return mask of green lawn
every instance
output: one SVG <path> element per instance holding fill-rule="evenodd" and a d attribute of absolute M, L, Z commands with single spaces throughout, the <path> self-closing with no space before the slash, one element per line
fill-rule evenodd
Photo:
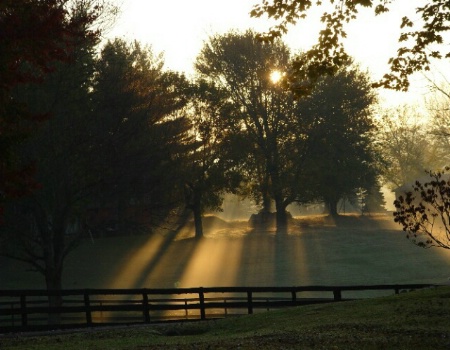
<path fill-rule="evenodd" d="M 7 350 L 19 349 L 40 350 L 62 349 L 67 350 L 107 350 L 184 349 L 366 349 L 450 349 L 450 287 L 440 287 L 435 289 L 417 291 L 386 297 L 358 301 L 306 306 L 214 321 L 116 328 L 107 330 L 95 329 L 66 333 L 53 332 L 47 335 L 34 336 L 19 334 L 0 337 L 0 349 Z"/>

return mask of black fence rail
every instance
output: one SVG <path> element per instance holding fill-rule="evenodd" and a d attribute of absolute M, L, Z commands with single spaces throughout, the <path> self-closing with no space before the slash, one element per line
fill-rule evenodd
<path fill-rule="evenodd" d="M 406 284 L 402 285 L 316 286 L 280 287 L 229 287 L 158 289 L 82 289 L 55 291 L 39 290 L 0 290 L 0 333 L 5 332 L 24 331 L 57 328 L 66 328 L 118 324 L 149 323 L 176 320 L 204 320 L 208 318 L 220 318 L 232 315 L 247 314 L 274 309 L 310 304 L 326 303 L 358 299 L 354 292 L 382 292 L 386 294 L 424 288 L 437 287 L 431 284 Z M 62 301 L 59 307 L 49 306 L 48 300 L 53 297 L 59 297 Z"/>

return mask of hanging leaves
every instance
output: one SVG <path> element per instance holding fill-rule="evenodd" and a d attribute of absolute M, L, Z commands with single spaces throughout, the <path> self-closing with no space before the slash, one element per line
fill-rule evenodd
<path fill-rule="evenodd" d="M 276 25 L 272 27 L 265 33 L 260 35 L 260 40 L 271 41 L 285 34 L 290 26 L 307 17 L 308 11 L 323 4 L 331 6 L 332 12 L 325 12 L 321 18 L 325 28 L 320 32 L 316 45 L 306 52 L 307 60 L 295 63 L 291 80 L 297 80 L 304 81 L 303 85 L 311 85 L 317 76 L 334 72 L 346 61 L 347 55 L 342 40 L 347 36 L 343 25 L 357 18 L 359 7 L 373 8 L 375 16 L 389 11 L 389 6 L 394 0 L 338 0 L 321 1 L 291 0 L 263 0 L 261 4 L 254 7 L 250 16 L 257 17 L 267 16 L 278 21 Z M 389 59 L 390 71 L 374 86 L 403 91 L 409 90 L 409 77 L 415 72 L 430 69 L 430 58 L 439 59 L 443 57 L 450 57 L 450 53 L 443 48 L 445 43 L 443 35 L 450 30 L 450 1 L 429 0 L 425 6 L 416 9 L 416 13 L 421 19 L 419 27 L 414 28 L 414 22 L 406 16 L 401 19 L 400 28 L 404 30 L 410 27 L 410 31 L 402 32 L 398 40 L 409 44 L 398 50 L 397 55 Z M 441 50 L 434 49 L 437 44 Z"/>
<path fill-rule="evenodd" d="M 450 168 L 444 170 L 435 172 L 431 171 L 427 172 L 430 179 L 427 181 L 417 181 L 411 186 L 411 190 L 401 195 L 395 200 L 394 205 L 396 209 L 394 213 L 394 221 L 400 224 L 405 232 L 407 232 L 407 238 L 417 245 L 424 248 L 437 247 L 450 249 L 450 178 L 448 172 Z"/>

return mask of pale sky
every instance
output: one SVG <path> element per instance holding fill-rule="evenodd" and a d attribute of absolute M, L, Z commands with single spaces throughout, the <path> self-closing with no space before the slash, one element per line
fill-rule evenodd
<path fill-rule="evenodd" d="M 166 68 L 191 74 L 193 70 L 193 62 L 210 35 L 220 33 L 224 33 L 232 29 L 244 30 L 250 28 L 260 31 L 268 30 L 269 24 L 265 19 L 253 19 L 248 15 L 252 8 L 260 0 L 113 0 L 121 4 L 121 15 L 108 37 L 121 37 L 150 45 L 156 53 L 164 52 Z M 370 11 L 362 11 L 358 19 L 347 27 L 348 39 L 346 45 L 347 50 L 363 68 L 368 69 L 375 79 L 381 77 L 387 70 L 387 60 L 394 55 L 398 47 L 399 25 L 402 16 L 408 14 L 414 20 L 414 9 L 425 1 L 422 0 L 396 0 L 389 13 L 375 18 Z M 309 48 L 317 39 L 317 33 L 320 27 L 319 17 L 321 12 L 317 11 L 306 22 L 291 29 L 283 39 L 294 51 Z M 390 104 L 422 100 L 427 91 L 424 79 L 419 74 L 409 94 L 381 92 L 382 98 L 390 100 Z"/>

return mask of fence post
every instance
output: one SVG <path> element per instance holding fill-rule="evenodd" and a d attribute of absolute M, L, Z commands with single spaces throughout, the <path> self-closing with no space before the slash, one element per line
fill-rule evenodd
<path fill-rule="evenodd" d="M 204 288 L 200 287 L 199 294 L 200 310 L 201 316 L 201 320 L 205 320 L 206 318 L 205 307 L 204 298 L 204 294 L 203 289 Z"/>
<path fill-rule="evenodd" d="M 248 314 L 253 314 L 252 296 L 252 291 L 247 291 L 247 296 L 248 310 Z"/>
<path fill-rule="evenodd" d="M 89 294 L 87 290 L 84 293 L 84 302 L 86 317 L 86 324 L 89 326 L 93 325 L 92 324 L 92 315 L 91 311 Z"/>
<path fill-rule="evenodd" d="M 294 307 L 296 304 L 296 292 L 294 289 L 291 293 L 292 299 L 292 303 Z"/>
<path fill-rule="evenodd" d="M 26 296 L 22 294 L 20 295 L 21 313 L 22 327 L 27 327 L 28 325 L 27 311 L 26 302 Z"/>
<path fill-rule="evenodd" d="M 342 299 L 341 290 L 339 289 L 334 289 L 333 292 L 334 297 L 334 301 L 341 301 Z"/>
<path fill-rule="evenodd" d="M 227 310 L 227 300 L 225 297 L 224 302 L 224 311 L 225 317 L 228 315 Z"/>
<path fill-rule="evenodd" d="M 143 297 L 143 312 L 144 322 L 146 323 L 150 323 L 149 305 L 148 299 L 148 295 L 144 290 Z"/>

